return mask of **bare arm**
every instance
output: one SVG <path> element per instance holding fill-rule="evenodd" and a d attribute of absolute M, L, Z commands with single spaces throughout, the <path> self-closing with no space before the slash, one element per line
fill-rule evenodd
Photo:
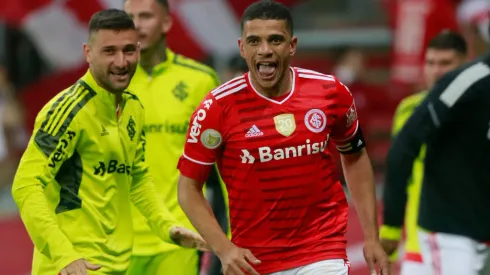
<path fill-rule="evenodd" d="M 359 152 L 354 154 L 342 154 L 341 159 L 343 170 L 351 196 L 353 200 L 363 231 L 366 242 L 378 240 L 377 212 L 374 179 L 371 163 L 365 148 Z"/>
<path fill-rule="evenodd" d="M 194 179 L 181 175 L 178 184 L 178 200 L 181 207 L 197 230 L 206 241 L 211 248 L 218 256 L 234 246 L 232 242 L 230 241 L 222 230 L 208 202 L 204 196 L 202 190 L 203 184 Z"/>

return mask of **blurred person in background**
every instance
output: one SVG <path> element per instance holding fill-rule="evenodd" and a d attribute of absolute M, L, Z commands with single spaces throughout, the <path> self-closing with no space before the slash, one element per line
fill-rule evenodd
<path fill-rule="evenodd" d="M 467 59 L 467 45 L 464 38 L 460 34 L 449 31 L 443 31 L 429 42 L 425 55 L 424 75 L 427 89 L 403 99 L 398 106 L 394 117 L 393 130 L 393 135 L 397 134 L 418 105 L 425 99 L 428 90 L 432 89 L 437 80 L 447 73 L 464 64 Z M 425 274 L 422 256 L 420 252 L 419 242 L 417 234 L 417 225 L 418 209 L 423 178 L 425 145 L 422 147 L 421 151 L 416 160 L 414 161 L 412 174 L 407 189 L 390 188 L 390 186 L 385 185 L 384 197 L 389 198 L 388 202 L 396 198 L 402 197 L 405 191 L 408 195 L 407 205 L 404 220 L 405 232 L 406 236 L 405 241 L 405 254 L 401 268 L 401 275 Z M 385 250 L 391 257 L 391 261 L 397 261 L 397 255 L 396 251 L 402 236 L 402 228 L 397 226 L 392 226 L 385 224 L 380 227 L 380 234 L 381 242 Z M 386 209 L 392 206 L 385 204 Z"/>
<path fill-rule="evenodd" d="M 430 39 L 445 29 L 460 32 L 467 41 L 468 45 L 468 54 L 471 59 L 487 50 L 483 42 L 488 39 L 488 33 L 490 10 L 490 1 L 486 0 L 424 0 L 420 1 L 386 0 L 391 18 L 394 39 L 393 43 L 391 85 L 391 91 L 394 96 L 414 93 L 414 86 L 417 91 L 423 84 L 422 70 L 424 61 L 424 53 Z"/>
<path fill-rule="evenodd" d="M 131 82 L 129 89 L 135 92 L 145 107 L 145 111 L 146 157 L 152 174 L 158 183 L 156 187 L 158 194 L 172 214 L 181 223 L 189 228 L 193 228 L 177 202 L 177 184 L 179 172 L 176 168 L 178 160 L 183 150 L 188 122 L 194 110 L 209 91 L 219 85 L 219 80 L 214 70 L 205 65 L 175 53 L 167 47 L 167 34 L 172 26 L 172 20 L 169 4 L 166 0 L 125 0 L 124 9 L 134 21 L 141 47 L 141 57 L 134 77 Z M 199 254 L 197 250 L 185 249 L 178 246 L 163 242 L 157 235 L 152 232 L 145 218 L 133 207 L 135 235 L 133 254 L 127 275 L 149 274 L 148 275 L 164 274 L 181 275 L 198 274 L 199 268 Z M 219 177 L 215 168 L 207 181 L 207 186 L 214 185 L 220 190 Z"/>
<path fill-rule="evenodd" d="M 388 155 L 384 202 L 384 224 L 395 230 L 403 225 L 407 200 L 407 186 L 411 177 L 421 178 L 419 164 L 414 167 L 414 163 L 420 156 L 422 147 L 425 146 L 425 158 L 423 162 L 423 176 L 418 213 L 417 226 L 420 250 L 426 274 L 433 275 L 466 275 L 489 274 L 490 212 L 490 201 L 488 197 L 490 190 L 490 170 L 488 166 L 490 162 L 490 94 L 488 90 L 490 83 L 490 54 L 487 53 L 476 60 L 444 75 L 438 80 L 397 134 Z"/>
<path fill-rule="evenodd" d="M 343 83 L 349 87 L 356 102 L 356 106 L 358 114 L 361 115 L 364 109 L 368 108 L 368 102 L 371 103 L 367 98 L 365 87 L 362 82 L 362 80 L 365 68 L 365 56 L 361 49 L 348 47 L 341 49 L 337 55 L 338 57 L 332 73 Z"/>
<path fill-rule="evenodd" d="M 21 154 L 27 143 L 27 135 L 25 129 L 25 125 L 23 109 L 19 104 L 13 86 L 9 81 L 6 68 L 0 65 L 0 176 L 0 212 L 9 210 L 16 207 L 11 198 L 10 189 Z"/>

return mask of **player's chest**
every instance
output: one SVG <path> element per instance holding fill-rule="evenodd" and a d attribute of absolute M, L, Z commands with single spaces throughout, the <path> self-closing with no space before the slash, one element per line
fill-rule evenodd
<path fill-rule="evenodd" d="M 166 83 L 162 83 L 161 78 L 159 81 L 147 83 L 148 89 L 142 89 L 138 96 L 145 108 L 145 120 L 144 131 L 149 137 L 162 135 L 170 137 L 175 136 L 182 140 L 187 132 L 189 119 L 199 102 L 194 102 L 193 97 L 190 96 L 192 89 L 191 85 L 184 82 L 178 79 L 174 79 Z"/>
<path fill-rule="evenodd" d="M 85 158 L 91 162 L 98 163 L 110 163 L 131 166 L 134 160 L 140 138 L 142 127 L 142 121 L 141 117 L 143 114 L 139 108 L 135 108 L 135 103 L 140 104 L 135 101 L 125 105 L 118 117 L 116 112 L 96 112 L 97 114 L 87 116 L 85 122 L 90 126 L 85 127 L 86 129 L 81 147 L 84 152 Z"/>
<path fill-rule="evenodd" d="M 265 146 L 281 147 L 302 146 L 311 154 L 311 146 L 315 145 L 312 151 L 319 152 L 316 148 L 321 146 L 325 147 L 336 120 L 334 114 L 325 103 L 319 102 L 315 104 L 310 103 L 296 104 L 291 104 L 284 106 L 269 106 L 260 110 L 245 112 L 236 109 L 235 115 L 228 116 L 225 120 L 225 125 L 230 125 L 225 140 L 227 144 L 233 147 L 240 147 L 254 149 Z"/>

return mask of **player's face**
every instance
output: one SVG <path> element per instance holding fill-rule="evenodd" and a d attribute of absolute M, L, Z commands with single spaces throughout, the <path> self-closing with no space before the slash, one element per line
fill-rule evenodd
<path fill-rule="evenodd" d="M 133 30 L 123 30 L 119 31 L 109 30 L 100 30 L 91 34 L 89 43 L 84 45 L 84 49 L 85 55 L 95 79 L 106 89 L 111 92 L 122 92 L 127 88 L 135 72 L 137 63 L 139 58 L 139 44 L 137 41 L 137 33 Z"/>
<path fill-rule="evenodd" d="M 465 56 L 452 49 L 430 49 L 430 48 L 426 50 L 424 71 L 426 84 L 428 89 L 431 89 L 435 83 L 440 77 L 462 65 L 465 61 Z"/>
<path fill-rule="evenodd" d="M 255 19 L 245 22 L 241 38 L 239 41 L 240 52 L 242 56 L 247 62 L 250 72 L 254 84 L 265 90 L 276 88 L 281 84 L 289 70 L 291 56 L 295 55 L 297 40 L 289 31 L 285 20 L 267 20 Z"/>
<path fill-rule="evenodd" d="M 138 33 L 138 39 L 141 44 L 141 50 L 144 51 L 157 45 L 163 36 L 165 36 L 172 26 L 172 21 L 169 13 L 163 5 L 158 4 L 156 0 L 127 0 L 124 5 L 124 9 L 134 21 L 136 29 Z"/>

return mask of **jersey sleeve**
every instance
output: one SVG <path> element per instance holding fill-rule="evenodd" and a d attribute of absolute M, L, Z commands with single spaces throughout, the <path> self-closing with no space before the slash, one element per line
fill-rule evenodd
<path fill-rule="evenodd" d="M 402 226 L 405 214 L 405 207 L 407 199 L 406 189 L 412 173 L 413 164 L 420 152 L 422 144 L 432 140 L 437 136 L 441 129 L 450 123 L 463 113 L 468 112 L 467 108 L 460 107 L 468 102 L 474 100 L 478 91 L 487 89 L 480 80 L 490 75 L 490 68 L 482 63 L 477 63 L 465 68 L 449 73 L 440 79 L 405 124 L 395 138 L 387 156 L 387 167 L 385 180 L 383 201 L 384 205 L 383 210 L 384 224 L 391 226 Z M 395 190 L 403 190 L 398 197 L 386 195 L 398 192 Z"/>
<path fill-rule="evenodd" d="M 342 154 L 352 154 L 360 151 L 365 147 L 365 143 L 359 123 L 354 99 L 350 91 L 344 84 L 337 80 L 336 81 L 336 99 L 335 106 L 336 104 L 335 112 L 336 120 L 334 123 L 331 134 L 331 138 L 335 143 L 338 151 Z"/>
<path fill-rule="evenodd" d="M 183 154 L 178 163 L 178 168 L 182 175 L 192 178 L 200 182 L 204 182 L 208 177 L 211 168 L 217 158 L 223 142 L 222 115 L 222 108 L 216 101 L 212 93 L 209 93 L 200 104 L 191 117 L 187 135 Z"/>
<path fill-rule="evenodd" d="M 33 134 L 21 159 L 15 176 L 12 188 L 12 195 L 20 211 L 20 215 L 30 237 L 36 249 L 53 262 L 59 271 L 71 262 L 84 257 L 76 252 L 71 242 L 57 223 L 56 213 L 64 210 L 50 206 L 44 190 L 49 184 L 56 184 L 55 178 L 60 167 L 73 155 L 80 136 L 80 130 L 75 119 L 66 125 L 57 121 L 56 113 L 51 111 L 46 113 L 41 112 L 36 119 Z"/>
<path fill-rule="evenodd" d="M 143 130 L 141 133 L 140 140 L 137 149 L 132 169 L 132 173 L 131 200 L 141 213 L 142 215 L 146 217 L 149 225 L 153 232 L 166 242 L 170 243 L 174 243 L 170 236 L 170 229 L 178 224 L 173 216 L 166 207 L 162 199 L 158 197 L 158 193 L 155 186 L 154 180 L 149 171 L 149 168 L 145 158 L 146 136 Z"/>

